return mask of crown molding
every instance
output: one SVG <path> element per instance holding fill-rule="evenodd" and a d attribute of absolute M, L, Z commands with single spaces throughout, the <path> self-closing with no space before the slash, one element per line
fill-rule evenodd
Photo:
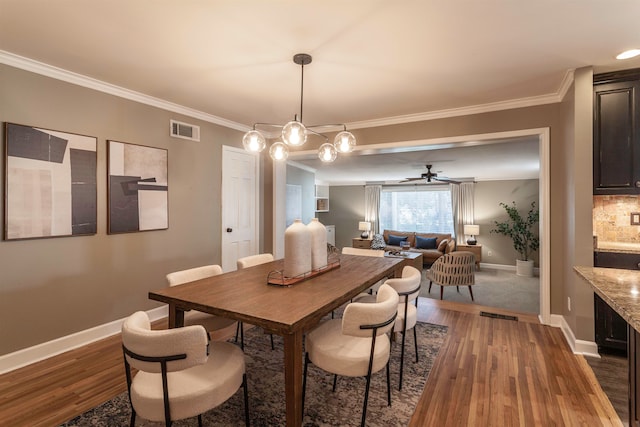
<path fill-rule="evenodd" d="M 369 128 L 373 127 L 393 125 L 463 116 L 512 109 L 536 106 L 561 102 L 564 98 L 567 92 L 573 83 L 574 77 L 574 70 L 572 69 L 566 72 L 560 85 L 557 92 L 549 94 L 531 97 L 463 107 L 421 113 L 355 122 L 347 123 L 349 129 Z"/>
<path fill-rule="evenodd" d="M 240 131 L 249 131 L 251 127 L 200 111 L 118 86 L 8 52 L 0 49 L 0 63 L 49 77 L 137 102 Z M 376 127 L 447 118 L 541 105 L 561 102 L 573 82 L 574 69 L 566 72 L 557 92 L 533 97 L 523 98 L 478 105 L 398 116 L 347 123 L 346 125 L 351 129 Z"/>
<path fill-rule="evenodd" d="M 158 108 L 198 119 L 229 128 L 241 131 L 249 131 L 250 127 L 200 111 L 118 86 L 60 68 L 11 53 L 0 49 L 0 63 L 24 70 L 112 95 Z"/>

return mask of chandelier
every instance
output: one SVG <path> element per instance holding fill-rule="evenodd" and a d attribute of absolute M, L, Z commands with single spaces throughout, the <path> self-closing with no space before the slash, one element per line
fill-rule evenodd
<path fill-rule="evenodd" d="M 255 123 L 252 130 L 246 133 L 243 138 L 243 145 L 246 150 L 254 153 L 263 151 L 266 147 L 266 139 L 265 134 L 257 129 L 271 127 L 281 128 L 281 139 L 273 143 L 268 150 L 272 160 L 283 161 L 287 159 L 289 152 L 289 147 L 300 147 L 307 141 L 307 136 L 311 134 L 324 138 L 325 142 L 318 148 L 318 157 L 324 162 L 333 162 L 337 157 L 338 153 L 346 153 L 351 152 L 356 144 L 356 140 L 353 134 L 347 131 L 345 124 L 306 125 L 302 124 L 304 79 L 304 66 L 312 63 L 312 57 L 308 54 L 300 53 L 293 56 L 293 62 L 301 67 L 300 116 L 295 115 L 293 120 L 283 125 L 267 123 Z M 322 128 L 335 128 L 342 126 L 343 130 L 336 135 L 332 144 L 327 136 L 318 131 Z"/>

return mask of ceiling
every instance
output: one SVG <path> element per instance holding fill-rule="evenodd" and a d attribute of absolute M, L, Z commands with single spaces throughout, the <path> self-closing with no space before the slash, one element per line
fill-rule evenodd
<path fill-rule="evenodd" d="M 593 65 L 596 72 L 640 67 L 640 59 L 617 61 L 613 57 L 623 50 L 640 47 L 638 24 L 640 0 L 603 1 L 599 0 L 564 1 L 552 0 L 433 1 L 331 0 L 224 0 L 90 0 L 0 0 L 0 60 L 7 63 L 28 59 L 184 107 L 213 122 L 244 130 L 256 122 L 285 123 L 300 113 L 300 67 L 291 62 L 294 54 L 304 52 L 313 55 L 313 62 L 304 68 L 303 122 L 307 124 L 344 123 L 353 128 L 421 120 L 434 115 L 463 114 L 466 108 L 496 109 L 558 101 L 576 68 Z M 454 170 L 454 162 L 435 165 L 449 176 L 474 175 L 470 166 Z M 412 165 L 438 160 L 434 152 L 410 158 Z M 442 154 L 446 161 L 454 154 Z"/>

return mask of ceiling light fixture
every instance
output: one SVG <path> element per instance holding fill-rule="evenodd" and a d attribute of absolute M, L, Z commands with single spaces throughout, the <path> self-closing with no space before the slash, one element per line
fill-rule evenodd
<path fill-rule="evenodd" d="M 629 59 L 637 56 L 640 55 L 640 49 L 632 49 L 623 52 L 616 56 L 616 59 L 622 60 L 625 59 Z"/>
<path fill-rule="evenodd" d="M 346 153 L 351 152 L 356 144 L 356 139 L 352 133 L 348 132 L 345 124 L 335 124 L 313 125 L 306 126 L 302 123 L 303 115 L 304 67 L 312 62 L 311 54 L 300 53 L 293 56 L 293 62 L 301 67 L 300 116 L 295 115 L 293 120 L 284 125 L 267 123 L 255 123 L 252 130 L 246 133 L 243 138 L 243 145 L 246 150 L 252 152 L 262 152 L 266 147 L 266 136 L 256 128 L 259 127 L 281 127 L 281 140 L 274 142 L 269 149 L 269 154 L 273 160 L 282 161 L 287 159 L 289 152 L 289 147 L 298 147 L 305 143 L 309 134 L 322 137 L 327 141 L 319 147 L 318 156 L 323 162 L 333 162 L 337 157 L 338 153 Z M 343 130 L 336 135 L 332 144 L 328 142 L 328 137 L 317 130 L 324 128 L 334 128 L 342 126 Z"/>

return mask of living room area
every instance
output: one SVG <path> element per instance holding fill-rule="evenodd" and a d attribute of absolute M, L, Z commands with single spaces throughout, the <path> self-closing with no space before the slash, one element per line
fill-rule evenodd
<path fill-rule="evenodd" d="M 437 256 L 452 251 L 471 251 L 477 264 L 474 273 L 473 299 L 465 286 L 442 286 L 444 300 L 527 313 L 540 314 L 539 252 L 530 253 L 535 267 L 532 276 L 516 275 L 516 260 L 518 256 L 511 239 L 496 232 L 496 223 L 507 219 L 507 213 L 501 204 L 513 205 L 525 216 L 532 206 L 539 206 L 540 191 L 538 142 L 531 138 L 514 138 L 510 140 L 492 141 L 482 144 L 431 149 L 412 150 L 409 155 L 385 153 L 353 156 L 328 166 L 305 159 L 296 159 L 287 165 L 287 187 L 297 189 L 301 196 L 294 198 L 295 207 L 291 213 L 291 199 L 287 197 L 287 216 L 299 215 L 305 223 L 315 216 L 332 230 L 330 242 L 340 250 L 345 247 L 371 248 L 380 237 L 388 245 L 389 234 L 432 236 L 445 236 L 436 240 L 438 245 L 446 243 L 449 235 L 456 249 L 442 250 Z M 450 190 L 463 182 L 471 189 L 471 219 L 463 222 L 474 224 L 471 229 L 460 226 L 458 234 L 474 230 L 478 234 L 456 236 Z M 363 232 L 362 225 L 372 216 L 367 211 L 367 187 L 380 186 L 380 206 L 375 224 L 369 224 Z M 424 259 L 420 297 L 440 300 L 440 286 L 429 286 L 428 267 L 436 259 L 432 256 Z M 432 172 L 440 179 L 406 179 L 423 176 L 427 162 L 434 164 Z M 359 179 L 349 182 L 346 174 L 337 173 L 336 168 L 346 168 Z M 413 237 L 410 251 L 422 251 Z M 319 210 L 316 198 L 318 190 L 323 202 Z M 392 174 L 395 169 L 401 169 L 402 180 Z M 374 168 L 385 173 L 371 173 Z M 533 232 L 538 235 L 537 223 Z M 385 175 L 393 178 L 379 179 Z"/>

